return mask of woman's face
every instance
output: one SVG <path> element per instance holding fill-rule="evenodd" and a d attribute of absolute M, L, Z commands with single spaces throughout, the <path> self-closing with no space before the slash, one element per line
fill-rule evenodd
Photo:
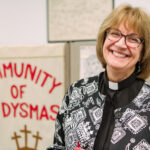
<path fill-rule="evenodd" d="M 128 74 L 132 74 L 130 73 L 134 72 L 136 63 L 139 61 L 140 61 L 142 48 L 143 48 L 143 44 L 140 44 L 139 47 L 134 48 L 127 46 L 125 41 L 125 37 L 122 37 L 119 41 L 115 42 L 107 38 L 109 37 L 107 35 L 103 46 L 103 56 L 105 60 L 107 65 L 106 66 L 107 71 L 128 72 Z M 120 25 L 117 29 L 123 34 L 125 35 L 130 34 L 137 34 L 139 33 L 135 33 L 132 29 L 130 31 L 129 29 L 127 30 L 124 26 L 124 24 L 120 24 Z"/>

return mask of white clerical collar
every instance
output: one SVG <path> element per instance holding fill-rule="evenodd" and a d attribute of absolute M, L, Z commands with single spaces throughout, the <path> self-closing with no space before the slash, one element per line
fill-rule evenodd
<path fill-rule="evenodd" d="M 109 81 L 108 80 L 108 85 L 110 89 L 114 90 L 118 90 L 119 88 L 119 87 L 118 83 L 113 82 Z"/>

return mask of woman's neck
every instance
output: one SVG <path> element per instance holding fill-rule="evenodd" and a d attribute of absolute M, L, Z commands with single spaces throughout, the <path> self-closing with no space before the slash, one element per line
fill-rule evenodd
<path fill-rule="evenodd" d="M 116 70 L 118 71 L 114 70 L 116 71 L 108 69 L 106 70 L 107 74 L 108 80 L 114 82 L 119 82 L 126 79 L 127 78 L 134 72 L 132 71 L 133 72 L 123 71 L 118 70 L 120 71 Z"/>

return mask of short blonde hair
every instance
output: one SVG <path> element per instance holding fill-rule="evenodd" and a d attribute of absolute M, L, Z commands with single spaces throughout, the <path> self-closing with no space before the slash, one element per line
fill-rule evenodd
<path fill-rule="evenodd" d="M 146 79 L 150 74 L 150 18 L 148 14 L 143 10 L 141 8 L 135 7 L 135 8 L 130 5 L 121 5 L 112 11 L 112 13 L 105 19 L 100 28 L 98 35 L 96 49 L 98 58 L 104 68 L 106 67 L 106 63 L 104 58 L 103 55 L 103 46 L 106 36 L 106 30 L 109 28 L 113 27 L 117 27 L 122 23 L 124 23 L 125 27 L 125 28 L 129 29 L 128 28 L 132 29 L 136 32 L 138 32 L 139 36 L 143 38 L 144 40 L 142 53 L 141 66 L 141 71 L 138 75 L 139 78 Z"/>

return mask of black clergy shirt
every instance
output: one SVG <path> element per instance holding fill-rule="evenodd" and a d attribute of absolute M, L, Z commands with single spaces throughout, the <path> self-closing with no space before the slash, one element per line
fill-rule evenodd
<path fill-rule="evenodd" d="M 136 74 L 134 73 L 126 79 L 118 83 L 114 83 L 109 81 L 107 77 L 107 73 L 105 72 L 105 73 L 100 75 L 104 76 L 101 78 L 104 80 L 100 80 L 100 85 L 99 90 L 106 96 L 103 113 L 102 122 L 96 138 L 94 146 L 94 150 L 109 150 L 111 137 L 113 132 L 115 122 L 115 118 L 120 118 L 122 114 L 120 113 L 122 112 L 114 113 L 114 111 L 115 109 L 126 106 L 128 104 L 136 97 L 140 90 L 143 85 L 144 81 L 136 78 Z"/>

